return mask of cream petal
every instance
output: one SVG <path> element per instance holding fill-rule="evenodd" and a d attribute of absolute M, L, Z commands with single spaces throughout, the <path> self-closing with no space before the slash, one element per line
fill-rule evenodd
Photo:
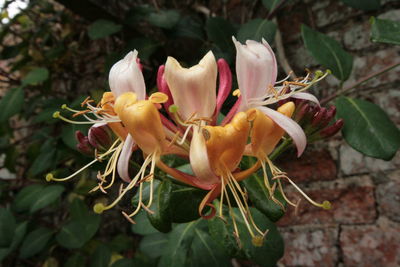
<path fill-rule="evenodd" d="M 123 147 L 118 159 L 117 166 L 117 171 L 122 180 L 126 182 L 130 182 L 131 180 L 129 174 L 129 162 L 133 151 L 133 147 L 135 143 L 131 135 L 129 134 L 128 134 L 124 142 Z"/>
<path fill-rule="evenodd" d="M 184 120 L 188 119 L 193 113 L 197 113 L 196 117 L 210 117 L 213 115 L 216 105 L 216 89 L 217 67 L 215 58 L 212 52 L 209 51 L 198 64 L 189 68 L 182 67 L 177 60 L 171 57 L 168 57 L 165 67 L 164 75 L 172 95 L 174 104 L 179 107 L 179 113 Z"/>

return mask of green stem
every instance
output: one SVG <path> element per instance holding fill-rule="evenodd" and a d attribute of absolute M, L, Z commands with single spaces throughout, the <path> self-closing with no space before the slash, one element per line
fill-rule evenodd
<path fill-rule="evenodd" d="M 276 159 L 279 155 L 288 149 L 292 143 L 292 139 L 290 138 L 286 139 L 273 151 L 273 152 L 269 157 L 272 161 Z"/>
<path fill-rule="evenodd" d="M 394 63 L 378 71 L 371 74 L 360 79 L 350 86 L 338 91 L 330 96 L 329 96 L 321 101 L 321 105 L 323 105 L 329 102 L 335 98 L 353 89 L 359 85 L 370 80 L 371 79 L 376 77 L 400 65 L 400 62 L 396 62 L 398 63 Z"/>

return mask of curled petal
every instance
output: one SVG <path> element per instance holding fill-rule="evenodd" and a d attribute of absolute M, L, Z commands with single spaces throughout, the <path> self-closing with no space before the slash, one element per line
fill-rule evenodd
<path fill-rule="evenodd" d="M 131 180 L 129 176 L 129 161 L 133 151 L 135 142 L 130 134 L 128 134 L 124 142 L 123 147 L 118 159 L 117 165 L 117 169 L 118 173 L 122 180 L 126 182 L 130 182 Z"/>
<path fill-rule="evenodd" d="M 197 178 L 203 183 L 213 184 L 219 182 L 219 178 L 215 175 L 211 167 L 207 151 L 206 142 L 204 137 L 199 128 L 196 126 L 193 131 L 193 135 L 190 147 L 190 152 L 189 156 L 191 164 L 192 169 Z"/>
<path fill-rule="evenodd" d="M 297 155 L 299 156 L 304 152 L 306 145 L 307 141 L 306 136 L 303 130 L 295 121 L 288 117 L 272 109 L 265 107 L 259 107 L 257 108 L 270 118 L 277 124 L 292 138 L 294 143 L 295 143 L 297 150 Z"/>
<path fill-rule="evenodd" d="M 145 99 L 145 84 L 142 72 L 141 71 L 137 59 L 138 52 L 135 50 L 128 53 L 124 58 L 113 65 L 110 71 L 109 76 L 109 85 L 111 90 L 116 98 L 124 93 L 129 92 L 135 92 L 139 100 Z"/>
<path fill-rule="evenodd" d="M 313 95 L 309 93 L 301 92 L 297 93 L 292 94 L 294 95 L 289 96 L 293 98 L 306 100 L 316 103 L 319 107 L 320 105 L 319 100 Z"/>
<path fill-rule="evenodd" d="M 218 116 L 218 114 L 222 106 L 229 94 L 231 89 L 232 83 L 232 75 L 230 70 L 229 65 L 224 59 L 219 59 L 217 63 L 218 64 L 219 80 L 219 86 L 217 100 L 217 104 L 215 115 Z"/>

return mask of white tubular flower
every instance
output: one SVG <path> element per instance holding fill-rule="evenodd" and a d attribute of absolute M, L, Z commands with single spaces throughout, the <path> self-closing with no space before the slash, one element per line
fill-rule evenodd
<path fill-rule="evenodd" d="M 109 85 L 111 90 L 116 98 L 124 93 L 128 92 L 132 92 L 136 93 L 138 100 L 145 100 L 146 89 L 144 80 L 143 75 L 138 64 L 137 59 L 138 52 L 135 50 L 128 53 L 124 58 L 113 65 L 110 71 L 109 76 Z"/>
<path fill-rule="evenodd" d="M 215 58 L 212 52 L 210 51 L 202 58 L 198 64 L 189 68 L 182 67 L 177 60 L 171 57 L 168 57 L 165 67 L 165 71 L 164 76 L 170 89 L 174 103 L 179 109 L 178 114 L 185 120 L 189 119 L 194 113 L 196 118 L 205 117 L 211 118 L 216 108 L 216 90 L 217 66 Z"/>

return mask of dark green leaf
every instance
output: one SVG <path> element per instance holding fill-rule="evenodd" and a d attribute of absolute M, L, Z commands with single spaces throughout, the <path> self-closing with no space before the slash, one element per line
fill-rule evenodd
<path fill-rule="evenodd" d="M 40 194 L 37 199 L 33 202 L 31 207 L 30 209 L 30 213 L 33 213 L 51 204 L 56 200 L 57 200 L 65 188 L 63 186 L 59 185 L 50 185 L 41 190 Z"/>
<path fill-rule="evenodd" d="M 198 208 L 202 200 L 208 192 L 202 190 L 190 187 L 173 184 L 172 193 L 170 199 L 170 209 L 172 222 L 178 223 L 182 223 L 191 221 L 196 219 L 200 217 L 198 212 Z"/>
<path fill-rule="evenodd" d="M 81 200 L 75 200 L 70 207 L 71 221 L 64 225 L 59 232 L 56 237 L 57 242 L 62 246 L 66 248 L 80 248 L 94 236 L 98 229 L 100 224 L 100 216 L 88 210 L 87 208 Z"/>
<path fill-rule="evenodd" d="M 92 23 L 88 28 L 88 34 L 90 39 L 94 40 L 106 37 L 110 35 L 114 34 L 118 32 L 122 29 L 122 26 L 111 21 L 102 19 L 99 19 Z"/>
<path fill-rule="evenodd" d="M 165 233 L 170 231 L 171 229 L 170 203 L 172 190 L 172 184 L 170 180 L 165 180 L 160 183 L 154 195 L 154 201 L 150 209 L 155 212 L 153 214 L 149 213 L 147 215 L 152 225 L 158 230 Z"/>
<path fill-rule="evenodd" d="M 35 255 L 43 250 L 46 245 L 52 236 L 53 234 L 51 230 L 47 228 L 41 227 L 29 233 L 23 242 L 20 251 L 20 257 L 23 258 L 28 258 Z"/>
<path fill-rule="evenodd" d="M 160 10 L 159 12 L 155 12 L 150 14 L 147 18 L 147 21 L 153 25 L 157 27 L 163 28 L 166 29 L 171 29 L 176 25 L 179 20 L 180 16 L 179 12 L 175 10 Z"/>
<path fill-rule="evenodd" d="M 195 20 L 197 19 L 191 16 L 185 16 L 184 18 L 183 16 L 175 26 L 172 33 L 175 36 L 187 37 L 195 39 L 203 40 L 204 39 L 203 26 L 200 20 Z"/>
<path fill-rule="evenodd" d="M 77 141 L 75 137 L 75 132 L 79 130 L 80 131 L 87 134 L 89 127 L 88 125 L 70 124 L 65 124 L 62 129 L 62 133 L 61 138 L 62 136 L 62 140 L 69 148 L 73 149 L 77 149 L 76 148 Z"/>
<path fill-rule="evenodd" d="M 139 247 L 142 252 L 152 258 L 156 258 L 161 256 L 163 253 L 168 242 L 168 236 L 167 234 L 159 233 L 155 233 L 153 234 L 147 235 L 141 240 L 140 245 Z"/>
<path fill-rule="evenodd" d="M 217 245 L 213 239 L 211 238 L 209 234 L 199 229 L 195 229 L 195 236 L 191 248 L 192 254 L 190 260 L 190 266 L 194 267 L 211 266 L 219 267 L 224 266 L 231 266 L 230 259 L 221 248 L 221 247 Z"/>
<path fill-rule="evenodd" d="M 302 37 L 304 42 L 307 49 L 316 60 L 321 64 L 326 67 L 330 69 L 335 76 L 339 79 L 343 81 L 347 80 L 349 78 L 352 68 L 353 63 L 353 59 L 351 55 L 342 49 L 339 43 L 330 37 L 324 34 L 318 32 L 310 28 L 303 24 L 301 28 L 302 33 Z"/>
<path fill-rule="evenodd" d="M 120 259 L 113 263 L 111 267 L 131 267 L 136 266 L 134 260 L 132 259 Z M 139 266 L 138 264 L 137 266 Z"/>
<path fill-rule="evenodd" d="M 185 264 L 188 252 L 194 236 L 194 230 L 199 221 L 194 221 L 189 223 L 177 225 L 170 234 L 168 243 L 165 248 L 165 251 L 161 258 L 159 262 L 158 267 L 168 267 L 172 266 L 177 267 L 185 267 Z"/>
<path fill-rule="evenodd" d="M 400 22 L 398 21 L 394 21 L 381 19 L 377 19 L 373 17 L 370 19 L 372 27 L 371 32 L 371 38 L 373 42 L 379 42 L 400 45 Z"/>
<path fill-rule="evenodd" d="M 376 10 L 380 8 L 380 0 L 341 0 L 342 2 L 351 7 L 359 9 L 366 11 Z"/>
<path fill-rule="evenodd" d="M 28 85 L 35 85 L 41 83 L 45 81 L 49 78 L 49 72 L 47 68 L 34 68 L 28 73 L 22 81 L 23 86 Z"/>
<path fill-rule="evenodd" d="M 263 19 L 258 18 L 256 19 L 250 20 L 250 21 L 240 27 L 237 36 L 238 40 L 243 43 L 247 40 L 253 40 L 261 42 L 263 38 L 270 44 L 274 41 L 274 39 L 276 31 L 276 26 L 273 22 Z"/>
<path fill-rule="evenodd" d="M 0 247 L 9 247 L 11 244 L 14 237 L 14 233 L 16 228 L 16 223 L 14 215 L 7 209 L 3 208 L 0 208 Z"/>
<path fill-rule="evenodd" d="M 153 40 L 149 38 L 143 38 L 145 37 L 141 38 L 136 38 L 132 39 L 128 42 L 126 46 L 129 50 L 133 50 L 135 49 L 139 51 L 138 57 L 143 60 L 148 60 L 151 55 L 155 52 L 160 45 L 160 44 Z"/>
<path fill-rule="evenodd" d="M 29 173 L 33 176 L 35 176 L 50 169 L 53 165 L 56 159 L 56 153 L 57 151 L 55 147 L 52 147 L 47 150 L 42 147 L 41 151 L 38 157 L 36 157 L 31 166 L 29 170 Z"/>
<path fill-rule="evenodd" d="M 262 0 L 263 5 L 270 11 L 271 11 L 278 5 L 281 0 Z"/>
<path fill-rule="evenodd" d="M 69 257 L 64 266 L 65 267 L 84 267 L 86 266 L 85 261 L 85 259 L 83 255 L 79 253 L 75 253 L 75 254 Z"/>
<path fill-rule="evenodd" d="M 20 212 L 29 210 L 33 203 L 39 198 L 41 190 L 42 191 L 44 187 L 44 186 L 40 184 L 35 184 L 23 188 L 22 190 L 18 192 L 15 199 L 13 205 L 13 209 L 14 207 L 15 211 Z"/>
<path fill-rule="evenodd" d="M 150 223 L 145 211 L 141 211 L 133 218 L 136 223 L 137 224 L 133 224 L 131 228 L 132 232 L 137 233 L 135 234 L 146 235 L 156 233 L 158 233 L 157 229 L 154 228 L 151 223 Z"/>
<path fill-rule="evenodd" d="M 249 198 L 256 208 L 265 215 L 272 221 L 276 222 L 278 220 L 284 215 L 284 211 L 280 205 L 275 203 L 270 197 L 270 195 L 264 183 L 264 177 L 257 172 L 250 177 L 244 180 L 243 183 L 249 195 Z M 275 198 L 282 203 L 286 203 L 285 202 L 279 191 L 275 190 Z"/>
<path fill-rule="evenodd" d="M 134 243 L 134 238 L 130 235 L 120 234 L 113 238 L 113 239 L 110 244 L 110 248 L 114 251 L 120 253 L 126 251 L 130 249 L 134 246 L 133 241 Z"/>
<path fill-rule="evenodd" d="M 17 248 L 17 247 L 22 241 L 25 236 L 27 229 L 28 223 L 26 220 L 25 222 L 19 223 L 17 227 L 15 229 L 14 235 L 10 248 L 11 251 Z"/>
<path fill-rule="evenodd" d="M 1 109 L 0 118 L 0 123 L 4 123 L 6 121 L 12 116 L 20 112 L 23 106 L 24 102 L 24 93 L 22 87 L 17 87 L 19 88 L 14 88 L 9 90 L 6 94 L 0 101 L 0 111 Z"/>
<path fill-rule="evenodd" d="M 90 261 L 90 266 L 95 267 L 108 267 L 111 259 L 111 251 L 104 245 L 99 245 L 96 249 L 94 253 L 92 255 Z"/>
<path fill-rule="evenodd" d="M 381 159 L 388 160 L 393 158 L 400 146 L 400 132 L 384 111 L 378 106 L 372 103 L 362 100 L 345 97 L 341 97 L 336 100 L 337 112 L 337 118 L 343 118 L 345 123 L 342 132 L 345 139 L 354 149 L 368 156 Z"/>

